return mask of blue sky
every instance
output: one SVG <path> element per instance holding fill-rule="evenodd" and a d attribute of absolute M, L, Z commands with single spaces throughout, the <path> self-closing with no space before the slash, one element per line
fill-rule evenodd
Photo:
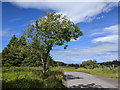
<path fill-rule="evenodd" d="M 52 49 L 51 54 L 56 61 L 61 61 L 67 63 L 80 63 L 85 60 L 91 59 L 95 59 L 99 62 L 111 61 L 117 59 L 118 59 L 118 12 L 118 8 L 117 3 L 99 2 L 72 2 L 49 2 L 51 3 L 45 2 L 8 2 L 3 2 L 2 5 L 2 37 L 2 44 L 2 48 L 0 48 L 0 53 L 9 42 L 13 34 L 14 34 L 18 37 L 20 37 L 24 31 L 28 28 L 27 24 L 35 22 L 34 21 L 34 20 L 45 15 L 43 13 L 56 11 L 58 13 L 62 13 L 63 15 L 67 15 L 69 19 L 71 19 L 74 23 L 78 23 L 78 25 L 83 32 L 85 34 L 77 39 L 79 40 L 72 40 L 68 43 L 65 43 L 69 46 L 68 47 L 65 51 L 62 46 L 57 46 Z"/>

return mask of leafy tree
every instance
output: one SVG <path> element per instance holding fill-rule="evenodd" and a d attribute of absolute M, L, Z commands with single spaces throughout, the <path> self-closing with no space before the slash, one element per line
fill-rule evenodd
<path fill-rule="evenodd" d="M 41 64 L 41 52 L 40 48 L 41 50 L 40 42 L 36 41 L 38 40 L 33 40 L 35 41 L 31 42 L 31 44 L 30 44 L 26 47 L 25 52 L 27 55 L 27 57 L 25 57 L 23 63 L 22 61 L 22 65 L 29 66 L 40 66 Z"/>
<path fill-rule="evenodd" d="M 2 61 L 4 67 L 5 66 L 21 66 L 21 64 L 26 57 L 28 57 L 27 52 L 26 54 L 26 49 L 27 45 L 28 45 L 24 36 L 22 36 L 18 39 L 14 34 L 8 45 L 7 44 L 7 48 L 6 46 L 2 52 L 3 63 Z"/>
<path fill-rule="evenodd" d="M 80 36 L 83 35 L 82 30 L 81 32 L 77 24 L 75 24 L 69 20 L 68 20 L 66 16 L 64 16 L 61 14 L 57 14 L 54 12 L 52 13 L 48 13 L 44 14 L 47 16 L 39 18 L 34 22 L 36 23 L 28 26 L 30 27 L 26 30 L 25 34 L 29 41 L 31 41 L 38 40 L 43 48 L 45 50 L 42 53 L 42 57 L 43 69 L 43 73 L 47 72 L 48 62 L 49 62 L 48 57 L 50 54 L 50 52 L 54 46 L 58 45 L 62 45 L 67 42 L 68 42 L 72 39 L 76 39 L 75 40 Z M 65 50 L 67 47 L 67 45 L 65 45 Z"/>
<path fill-rule="evenodd" d="M 28 44 L 26 41 L 25 37 L 23 36 L 22 35 L 19 39 L 14 35 L 7 46 L 7 48 L 6 46 L 2 53 L 0 53 L 1 58 L 0 59 L 2 62 L 2 56 L 1 56 L 3 53 L 3 66 L 38 66 L 42 65 L 41 60 L 41 52 L 43 51 L 40 51 L 41 45 L 40 47 L 40 42 L 39 42 L 36 40 L 35 40 L 32 42 Z M 53 60 L 51 56 L 49 56 L 50 62 L 50 66 L 55 66 L 55 63 L 57 62 L 53 61 Z"/>
<path fill-rule="evenodd" d="M 14 66 L 18 66 L 20 63 L 19 59 L 18 55 L 19 57 L 18 52 L 19 52 L 18 49 L 17 49 L 19 44 L 18 43 L 18 39 L 14 34 L 8 45 L 7 44 L 7 48 L 6 46 L 2 52 L 2 59 L 3 57 L 2 62 L 4 66 L 9 66 L 13 65 Z"/>
<path fill-rule="evenodd" d="M 81 66 L 88 69 L 93 69 L 97 67 L 98 67 L 97 61 L 95 60 L 89 60 L 87 61 L 83 61 Z"/>
<path fill-rule="evenodd" d="M 21 62 L 28 56 L 26 52 L 26 47 L 27 49 L 28 43 L 27 44 L 26 40 L 24 36 L 21 36 L 18 41 L 18 45 L 16 50 L 18 51 L 18 56 Z"/>

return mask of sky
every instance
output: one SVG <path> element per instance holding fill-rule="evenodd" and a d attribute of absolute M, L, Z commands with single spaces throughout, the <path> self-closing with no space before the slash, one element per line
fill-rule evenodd
<path fill-rule="evenodd" d="M 50 52 L 52 56 L 55 61 L 61 61 L 65 63 L 74 64 L 79 64 L 86 60 L 93 59 L 98 61 L 96 62 L 103 62 L 110 61 L 118 59 L 118 3 L 116 2 L 18 2 L 14 0 L 14 2 L 2 2 L 2 31 L 2 35 L 0 35 L 1 38 L 2 36 L 2 48 L 0 48 L 0 53 L 4 49 L 11 39 L 11 38 L 14 34 L 19 38 L 24 32 L 28 27 L 29 22 L 30 23 L 34 23 L 34 20 L 43 16 L 47 12 L 52 12 L 54 11 L 58 13 L 58 14 L 61 13 L 66 16 L 72 21 L 78 25 L 80 29 L 84 34 L 85 35 L 81 36 L 76 40 L 72 40 L 69 42 L 64 44 L 69 46 L 68 47 L 65 51 L 63 46 L 58 46 L 54 47 L 52 51 Z"/>

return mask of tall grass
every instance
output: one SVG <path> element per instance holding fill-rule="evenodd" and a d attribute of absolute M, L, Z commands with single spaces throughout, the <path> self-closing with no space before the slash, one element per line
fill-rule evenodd
<path fill-rule="evenodd" d="M 42 72 L 42 71 L 41 67 L 9 67 L 11 68 L 4 67 L 2 71 L 2 76 L 3 88 L 62 88 L 64 87 L 63 83 L 64 79 L 63 72 L 59 70 L 51 69 L 44 75 Z"/>

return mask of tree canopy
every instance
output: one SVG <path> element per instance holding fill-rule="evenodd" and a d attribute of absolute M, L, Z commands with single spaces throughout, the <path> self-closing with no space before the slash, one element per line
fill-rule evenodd
<path fill-rule="evenodd" d="M 49 62 L 48 57 L 50 54 L 50 52 L 54 46 L 59 45 L 64 45 L 64 43 L 68 42 L 72 39 L 75 39 L 75 41 L 78 37 L 83 35 L 82 31 L 80 29 L 77 24 L 75 24 L 71 21 L 68 19 L 66 18 L 68 17 L 61 15 L 63 14 L 58 14 L 54 12 L 50 13 L 46 13 L 45 16 L 37 19 L 34 24 L 29 25 L 29 28 L 25 31 L 24 35 L 28 38 L 26 39 L 30 41 L 28 42 L 31 42 L 35 40 L 38 40 L 39 41 L 41 46 L 44 51 L 42 55 L 43 67 L 44 72 L 48 71 L 47 70 L 47 66 L 48 62 Z M 64 48 L 66 49 L 67 45 L 66 44 Z"/>
<path fill-rule="evenodd" d="M 81 66 L 88 69 L 93 69 L 97 67 L 98 67 L 97 61 L 95 60 L 90 60 L 92 59 L 85 61 L 82 62 Z"/>

